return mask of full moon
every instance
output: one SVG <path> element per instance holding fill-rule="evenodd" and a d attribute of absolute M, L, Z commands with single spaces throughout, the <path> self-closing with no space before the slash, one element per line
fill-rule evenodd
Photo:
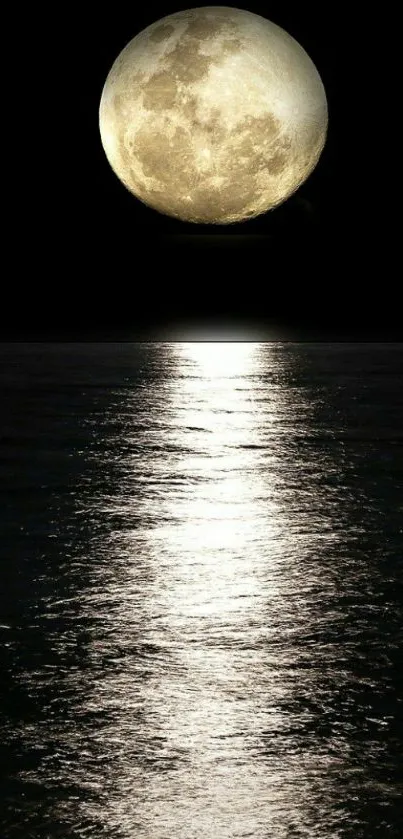
<path fill-rule="evenodd" d="M 131 40 L 116 59 L 107 77 L 101 96 L 99 122 L 102 144 L 110 165 L 124 186 L 140 200 L 160 213 L 185 221 L 213 224 L 227 224 L 249 219 L 276 207 L 292 195 L 315 169 L 326 140 L 328 112 L 325 90 L 315 65 L 300 44 L 280 27 L 260 16 L 243 10 L 217 6 L 196 8 L 172 14 L 150 25 Z"/>

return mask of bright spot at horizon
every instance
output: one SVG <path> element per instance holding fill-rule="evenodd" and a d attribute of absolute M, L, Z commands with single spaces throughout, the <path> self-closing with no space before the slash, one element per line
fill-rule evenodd
<path fill-rule="evenodd" d="M 252 360 L 261 346 L 260 342 L 239 342 L 202 341 L 198 342 L 183 342 L 179 345 L 182 354 L 189 360 L 201 368 L 204 376 L 215 377 L 237 377 L 248 373 Z"/>

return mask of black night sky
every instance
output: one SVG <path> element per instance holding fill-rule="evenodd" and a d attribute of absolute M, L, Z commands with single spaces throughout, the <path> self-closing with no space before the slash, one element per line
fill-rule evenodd
<path fill-rule="evenodd" d="M 24 82 L 24 124 L 33 128 L 15 143 L 26 161 L 12 221 L 16 234 L 12 252 L 10 280 L 3 295 L 1 322 L 3 339 L 29 340 L 34 339 L 127 340 L 181 335 L 190 331 L 308 339 L 400 339 L 400 331 L 393 277 L 385 257 L 379 259 L 380 207 L 373 208 L 374 179 L 367 139 L 369 93 L 362 68 L 364 51 L 335 6 L 276 3 L 248 3 L 245 8 L 269 18 L 292 34 L 308 52 L 322 76 L 329 102 L 329 135 L 319 165 L 304 186 L 280 208 L 246 223 L 222 227 L 188 225 L 156 213 L 127 192 L 109 167 L 99 139 L 98 107 L 104 81 L 115 58 L 131 38 L 151 23 L 190 4 L 113 4 L 108 12 L 86 6 L 60 5 L 52 20 L 41 11 L 32 15 L 32 38 L 29 21 L 25 33 L 28 77 Z"/>

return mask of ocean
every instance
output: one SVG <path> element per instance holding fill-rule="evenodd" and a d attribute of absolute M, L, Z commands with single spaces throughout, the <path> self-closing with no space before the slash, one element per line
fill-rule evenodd
<path fill-rule="evenodd" d="M 0 835 L 6 839 L 305 839 L 368 839 L 403 836 L 402 806 L 403 700 L 402 658 L 403 620 L 403 344 L 164 342 L 160 343 L 0 344 L 0 664 L 2 788 Z"/>

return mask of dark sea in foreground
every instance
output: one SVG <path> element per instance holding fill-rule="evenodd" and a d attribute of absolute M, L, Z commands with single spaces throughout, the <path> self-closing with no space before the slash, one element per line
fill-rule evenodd
<path fill-rule="evenodd" d="M 4 344 L 0 346 L 0 560 L 1 718 L 2 783 L 0 830 L 1 839 L 247 839 L 367 839 L 403 836 L 402 804 L 403 450 L 403 344 L 159 343 L 153 344 Z"/>

